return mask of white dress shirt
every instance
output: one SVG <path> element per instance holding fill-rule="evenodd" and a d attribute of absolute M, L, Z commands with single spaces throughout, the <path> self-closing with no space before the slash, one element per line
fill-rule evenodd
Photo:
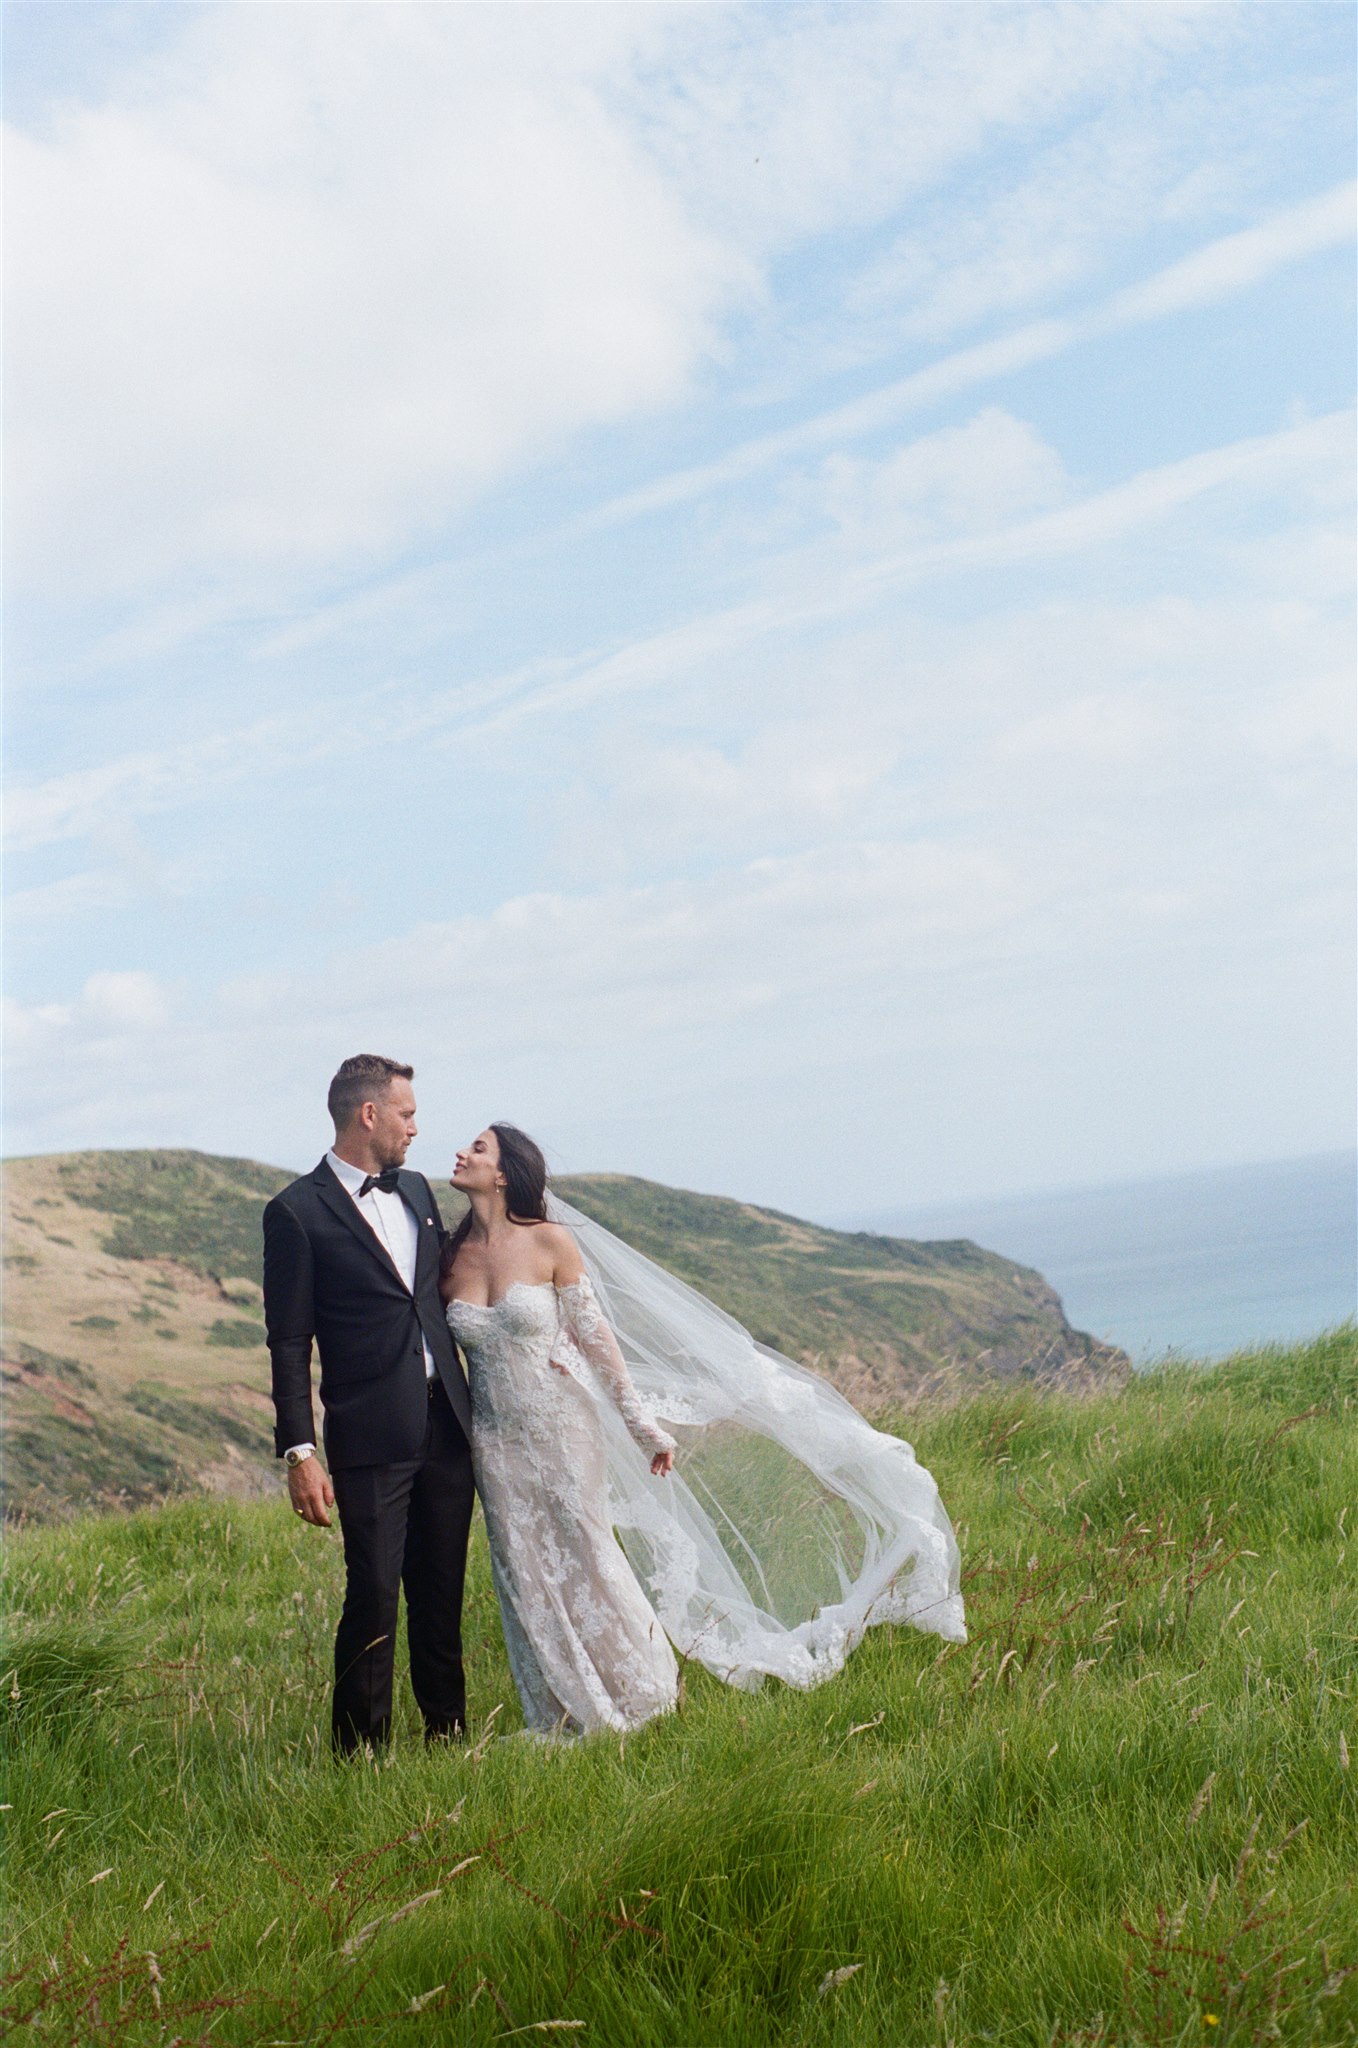
<path fill-rule="evenodd" d="M 375 1187 L 360 1195 L 366 1172 L 344 1160 L 331 1149 L 326 1156 L 328 1165 L 352 1200 L 361 1217 L 387 1251 L 407 1288 L 414 1294 L 419 1233 L 418 1221 L 399 1192 L 386 1193 Z M 426 1377 L 431 1380 L 435 1378 L 436 1368 L 428 1343 L 422 1338 Z M 314 1444 L 299 1444 L 293 1449 L 314 1451 Z"/>

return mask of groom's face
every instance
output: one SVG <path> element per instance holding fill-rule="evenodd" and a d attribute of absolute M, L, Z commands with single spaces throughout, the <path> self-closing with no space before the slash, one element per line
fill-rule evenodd
<path fill-rule="evenodd" d="M 371 1105 L 374 1115 L 371 1136 L 372 1148 L 382 1167 L 398 1167 L 403 1164 L 411 1142 L 417 1134 L 415 1096 L 410 1082 L 399 1077 L 393 1080 L 381 1098 Z"/>

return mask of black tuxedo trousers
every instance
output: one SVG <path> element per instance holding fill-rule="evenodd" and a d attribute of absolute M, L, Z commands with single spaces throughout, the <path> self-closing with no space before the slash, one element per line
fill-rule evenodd
<path fill-rule="evenodd" d="M 412 1686 L 429 1738 L 463 1733 L 466 1703 L 460 1626 L 467 1545 L 474 1495 L 468 1442 L 439 1381 L 433 1381 L 426 1399 L 426 1435 L 418 1458 L 338 1469 L 332 1474 L 344 1543 L 347 1589 L 336 1638 L 332 1731 L 335 1747 L 342 1751 L 384 1744 L 390 1731 L 399 1593 L 404 1586 Z"/>
<path fill-rule="evenodd" d="M 319 1352 L 323 1435 L 344 1541 L 347 1588 L 336 1640 L 333 1739 L 340 1752 L 384 1743 L 390 1731 L 396 1627 L 401 1589 L 405 1591 L 413 1689 L 430 1737 L 461 1732 L 466 1716 L 460 1628 L 467 1543 L 474 1497 L 468 1390 L 437 1291 L 442 1222 L 425 1177 L 402 1170 L 397 1186 L 418 1230 L 414 1287 L 407 1286 L 380 1240 L 325 1160 L 271 1201 L 264 1214 L 264 1304 L 272 1367 L 277 1452 L 316 1438 L 311 1381 L 312 1346 Z M 434 1360 L 435 1377 L 426 1377 L 425 1346 Z"/>

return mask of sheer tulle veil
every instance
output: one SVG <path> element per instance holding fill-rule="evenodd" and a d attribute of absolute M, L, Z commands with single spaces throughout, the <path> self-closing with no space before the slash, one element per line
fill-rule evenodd
<path fill-rule="evenodd" d="M 868 1627 L 883 1622 L 904 1623 L 954 1642 L 966 1641 L 957 1544 L 933 1479 L 903 1440 L 874 1430 L 828 1382 L 765 1347 L 715 1304 L 553 1194 L 548 1214 L 570 1228 L 643 1402 L 679 1442 L 675 1472 L 655 1480 L 609 1399 L 596 1397 L 607 1443 L 610 1505 L 619 1540 L 673 1644 L 730 1684 L 752 1689 L 770 1674 L 801 1688 L 833 1676 Z"/>

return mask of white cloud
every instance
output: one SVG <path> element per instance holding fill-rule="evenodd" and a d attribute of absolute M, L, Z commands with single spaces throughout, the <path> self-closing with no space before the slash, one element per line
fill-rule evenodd
<path fill-rule="evenodd" d="M 34 784 L 11 784 L 6 810 L 6 837 L 12 850 L 21 851 L 112 829 L 128 818 L 196 802 L 211 789 L 275 765 L 281 759 L 298 760 L 299 721 L 272 719 L 159 751 L 147 751 L 106 760 L 93 767 L 73 770 Z M 313 741 L 320 736 L 309 717 L 300 722 Z"/>
<path fill-rule="evenodd" d="M 1026 144 L 1101 105 L 1111 91 L 1153 90 L 1165 64 L 1230 32 L 1200 10 L 900 6 L 782 9 L 773 17 L 751 10 L 720 17 L 689 9 L 649 72 L 646 129 L 649 146 L 702 218 L 718 224 L 724 236 L 760 255 L 837 226 L 856 227 L 881 219 L 975 159 L 1020 138 Z"/>
<path fill-rule="evenodd" d="M 211 1114 L 233 1076 L 269 1070 L 272 1100 L 281 1075 L 343 1056 L 321 1048 L 365 1043 L 422 1046 L 447 1069 L 482 1076 L 489 1091 L 525 1062 L 539 1077 L 553 1067 L 569 1089 L 583 1073 L 633 1086 L 660 1061 L 692 1081 L 739 1019 L 782 1040 L 806 1007 L 822 1007 L 827 992 L 891 983 L 905 954 L 918 964 L 966 956 L 1022 903 L 1022 886 L 1001 860 L 975 846 L 922 841 L 913 844 L 857 845 L 746 864 L 705 882 L 611 889 L 586 895 L 544 892 L 510 899 L 489 914 L 431 924 L 332 956 L 317 973 L 233 978 L 194 1002 L 173 1004 L 155 977 L 136 972 L 94 974 L 75 1005 L 12 1011 L 12 1122 L 20 1146 L 35 1116 L 48 1127 L 128 1128 L 154 1114 L 135 1089 L 117 1101 L 118 1076 L 152 1074 L 150 1102 L 170 1106 L 181 1133 L 200 1125 L 203 1076 L 212 1075 Z M 65 1102 L 57 1119 L 45 1099 L 46 1078 L 59 1065 Z"/>
<path fill-rule="evenodd" d="M 1047 561 L 1117 545 L 1133 533 L 1169 520 L 1208 494 L 1234 492 L 1242 503 L 1261 498 L 1275 508 L 1286 492 L 1326 510 L 1352 465 L 1351 415 L 1327 416 L 1148 470 L 1113 488 L 1036 515 L 994 525 L 991 518 L 1061 489 L 1060 463 L 1023 424 L 992 410 L 964 428 L 929 436 L 876 464 L 844 464 L 815 482 L 810 501 L 840 512 L 841 531 L 764 563 L 765 594 L 634 640 L 608 653 L 559 656 L 443 693 L 430 693 L 391 717 L 387 736 L 431 747 L 570 720 L 600 705 L 685 690 L 728 676 L 757 649 L 897 602 L 917 586 L 998 566 Z M 142 752 L 10 790 L 7 830 L 14 849 L 30 849 L 110 828 L 121 820 L 195 804 L 221 786 L 307 768 L 367 745 L 371 727 L 366 699 L 332 701 L 160 751 Z M 1209 532 L 1199 523 L 1193 538 L 1200 570 L 1208 560 Z M 943 528 L 942 540 L 919 538 L 911 524 L 927 507 L 926 531 Z M 780 774 L 777 791 L 755 816 L 785 804 Z M 709 753 L 710 783 L 724 776 Z M 761 763 L 765 773 L 777 770 L 776 752 Z"/>
<path fill-rule="evenodd" d="M 1233 91 L 1212 96 L 1172 75 L 1148 88 L 1143 64 L 1118 77 L 1098 107 L 1017 157 L 1011 178 L 968 180 L 912 209 L 903 234 L 869 258 L 849 287 L 847 308 L 825 335 L 826 352 L 852 358 L 898 346 L 902 333 L 935 340 L 993 318 L 1059 300 L 1107 275 L 1115 259 L 1125 264 L 1156 235 L 1197 233 L 1249 216 L 1262 202 L 1258 134 L 1284 113 L 1300 133 L 1319 113 L 1312 94 L 1283 98 L 1238 80 Z M 1209 285 L 1240 289 L 1264 274 L 1277 254 L 1267 248 L 1270 229 L 1251 228 L 1187 259 L 1167 272 L 1158 310 L 1167 313 Z M 1228 39 L 1243 26 L 1237 12 L 1215 26 Z M 1307 208 L 1286 231 L 1304 241 Z M 1256 268 L 1241 262 L 1251 244 Z"/>
<path fill-rule="evenodd" d="M 939 573 L 1038 560 L 1105 548 L 1142 529 L 1155 526 L 1206 495 L 1231 488 L 1245 496 L 1306 489 L 1318 478 L 1323 488 L 1339 469 L 1352 463 L 1353 414 L 1345 411 L 1266 435 L 1254 436 L 1143 471 L 1124 482 L 1040 516 L 996 530 L 927 544 L 860 564 L 851 582 L 860 591 Z"/>
<path fill-rule="evenodd" d="M 11 575 L 64 597 L 75 557 L 83 593 L 163 587 L 166 617 L 210 618 L 221 587 L 243 608 L 303 581 L 388 557 L 437 527 L 493 481 L 556 452 L 581 430 L 672 405 L 723 349 L 727 318 L 765 290 L 774 253 L 839 227 L 871 224 L 996 142 L 1065 120 L 1112 80 L 1152 85 L 1165 61 L 1218 30 L 1211 23 L 1143 10 L 807 9 L 760 11 L 382 6 L 336 18 L 325 8 L 189 10 L 180 36 L 109 80 L 107 99 L 59 104 L 8 138 Z"/>
<path fill-rule="evenodd" d="M 953 476 L 955 505 L 966 505 L 968 476 L 975 478 L 974 529 L 927 539 L 867 529 L 864 537 L 887 541 L 886 551 L 845 549 L 838 536 L 773 555 L 762 566 L 764 595 L 630 644 L 517 701 L 497 722 L 571 711 L 721 673 L 728 677 L 753 647 L 897 605 L 916 587 L 1010 565 L 1048 563 L 1117 546 L 1138 532 L 1162 526 L 1217 492 L 1238 517 L 1241 506 L 1262 506 L 1273 515 L 1284 498 L 1325 503 L 1353 466 L 1353 417 L 1346 411 L 1229 444 L 1144 471 L 1117 485 L 1037 515 L 989 526 L 982 467 L 986 449 L 1008 447 L 1018 455 L 1007 480 L 999 463 L 993 492 L 1000 503 L 1011 490 L 1017 504 L 1059 488 L 1059 465 L 1037 439 L 1001 414 L 982 415 L 973 430 L 927 437 L 918 477 L 936 490 L 941 475 Z M 1195 511 L 1194 573 L 1205 574 L 1213 556 L 1213 531 Z M 890 458 L 910 474 L 909 452 Z M 873 466 L 864 465 L 858 476 L 870 480 Z M 1229 549 L 1223 549 L 1223 569 L 1230 571 Z"/>
<path fill-rule="evenodd" d="M 15 932 L 21 927 L 49 929 L 63 919 L 87 915 L 92 912 L 125 908 L 133 898 L 126 876 L 104 870 L 90 869 L 12 893 L 5 902 L 5 922 Z"/>
<path fill-rule="evenodd" d="M 884 348 L 888 334 L 918 336 L 934 342 L 998 316 L 1010 317 L 1062 296 L 1106 266 L 1111 247 L 1144 234 L 1164 202 L 1164 187 L 1175 174 L 1156 146 L 1159 139 L 1139 105 L 1131 118 L 1095 120 L 1036 153 L 1013 181 L 941 196 L 923 209 L 891 247 L 872 257 L 852 284 L 841 350 Z"/>
<path fill-rule="evenodd" d="M 1358 186 L 1348 182 L 1247 229 L 1221 238 L 1143 282 L 1114 295 L 1099 319 L 1109 330 L 1207 306 L 1251 287 L 1280 268 L 1327 249 L 1351 247 L 1355 229 Z"/>
<path fill-rule="evenodd" d="M 143 971 L 99 971 L 87 979 L 82 995 L 80 1008 L 84 1018 L 97 1029 L 143 1031 L 163 1023 L 168 1013 L 166 994 L 156 977 Z"/>
<path fill-rule="evenodd" d="M 569 895 L 550 891 L 513 899 L 486 916 L 421 927 L 410 935 L 366 949 L 337 969 L 330 994 L 335 1001 L 380 1002 L 386 990 L 400 990 L 405 1002 L 447 1017 L 446 1027 L 485 1043 L 489 1032 L 508 1048 L 538 1045 L 542 1017 L 530 997 L 535 987 L 549 1000 L 556 1042 L 577 1057 L 607 1040 L 616 1052 L 629 1033 L 671 1041 L 718 1025 L 736 1009 L 805 996 L 837 971 L 868 978 L 892 969 L 903 946 L 965 947 L 1012 913 L 1022 894 L 1018 880 L 993 856 L 973 846 L 925 841 L 890 845 L 858 844 L 756 861 L 706 880 Z M 607 990 L 608 1017 L 599 1015 L 603 990 Z"/>
<path fill-rule="evenodd" d="M 1077 697 L 1004 733 L 995 746 L 996 757 L 1020 764 L 1056 756 L 1095 770 L 1113 764 L 1123 769 L 1136 768 L 1167 735 L 1170 727 L 1164 713 L 1140 701 L 1101 693 Z"/>
<path fill-rule="evenodd" d="M 6 998 L 4 1012 L 5 1039 L 18 1074 L 33 1061 L 36 1071 L 30 1078 L 44 1080 L 62 1062 L 73 1058 L 78 1066 L 87 1055 L 102 1058 L 112 1040 L 122 1047 L 135 1039 L 143 1039 L 168 1023 L 171 1011 L 166 990 L 156 976 L 141 970 L 101 970 L 89 976 L 75 1002 L 26 1005 Z"/>
<path fill-rule="evenodd" d="M 705 866 L 737 854 L 830 842 L 853 834 L 897 763 L 898 738 L 833 697 L 818 717 L 790 716 L 786 691 L 769 690 L 762 723 L 745 744 L 726 747 L 638 730 L 615 733 L 603 746 L 589 776 L 566 786 L 556 803 L 558 859 L 569 878 L 591 880 L 675 867 L 696 858 Z"/>
<path fill-rule="evenodd" d="M 11 812 L 28 978 L 11 1040 L 15 1142 L 191 1142 L 278 1158 L 315 1156 L 325 1075 L 365 1043 L 416 1058 L 430 1158 L 501 1108 L 594 1162 L 749 1190 L 808 1207 L 826 1171 L 864 1201 L 891 1145 L 937 1186 L 1170 1161 L 1321 1132 L 1349 1054 L 1334 1054 L 1351 810 L 1351 419 L 1304 414 L 1335 403 L 1325 347 L 1253 363 L 1219 414 L 1256 423 L 1251 438 L 1204 450 L 1183 399 L 1233 326 L 1236 297 L 1271 283 L 1268 331 L 1281 337 L 1288 268 L 1348 239 L 1348 188 L 1281 205 L 1336 176 L 1329 63 L 1341 38 L 1309 13 L 1298 59 L 1266 10 L 1141 8 L 511 8 L 183 9 L 151 58 L 103 63 L 104 87 L 26 116 L 9 154 L 20 210 L 11 270 L 12 518 L 52 602 L 18 627 L 63 695 L 50 716 L 32 691 Z M 1033 421 L 975 398 L 987 382 L 1196 307 L 1158 354 L 1164 408 L 1102 410 L 1137 340 L 1019 384 Z M 826 411 L 830 375 L 886 352 L 913 375 Z M 751 485 L 658 531 L 602 531 L 633 511 L 694 504 Z M 373 788 L 373 733 L 397 762 L 374 825 Z M 1340 266 L 1317 263 L 1300 282 L 1319 308 Z M 924 335 L 974 340 L 927 362 Z M 455 518 L 494 486 L 482 525 Z"/>
<path fill-rule="evenodd" d="M 155 59 L 116 104 L 66 108 L 42 134 L 11 134 L 8 299 L 11 514 L 20 576 L 64 590 L 75 558 L 85 592 L 201 570 L 258 581 L 394 549 L 502 472 L 580 428 L 673 401 L 712 342 L 716 317 L 749 282 L 739 260 L 692 224 L 605 101 L 620 25 L 572 11 L 569 24 L 490 10 L 402 8 L 353 10 L 338 37 L 327 9 L 212 10 L 196 18 L 177 51 Z"/>
<path fill-rule="evenodd" d="M 952 534 L 991 530 L 1069 495 L 1070 482 L 1059 455 L 1026 423 L 999 408 L 988 408 L 962 426 L 943 428 L 873 460 L 836 454 L 824 464 L 817 482 L 825 513 L 845 535 L 876 547 L 891 538 L 941 540 Z"/>
<path fill-rule="evenodd" d="M 1295 658 L 1280 676 L 1278 688 L 1245 717 L 1242 727 L 1246 739 L 1264 756 L 1281 767 L 1308 760 L 1329 766 L 1352 761 L 1358 730 L 1358 709 L 1355 705 L 1351 674 L 1343 664 L 1344 649 L 1335 649 L 1333 664 L 1317 674 Z"/>
<path fill-rule="evenodd" d="M 563 1164 L 609 1166 L 774 1199 L 805 1211 L 852 1202 L 898 1169 L 904 1185 L 966 1189 L 992 1179 L 997 1127 L 1016 1160 L 1012 1181 L 1078 1176 L 1079 1160 L 1173 1159 L 1180 1127 L 1247 1144 L 1242 1089 L 1285 1040 L 1293 1049 L 1288 1086 L 1260 1108 L 1266 1126 L 1328 1133 L 1325 1093 L 1306 1056 L 1326 1057 L 1344 906 L 1306 874 L 1309 853 L 1278 814 L 1247 848 L 1226 833 L 1215 865 L 1184 857 L 1220 835 L 1230 807 L 1191 816 L 1191 844 L 1162 808 L 1130 839 L 1118 784 L 1102 840 L 1089 826 L 1109 790 L 1080 763 L 1066 782 L 1027 790 L 1039 836 L 989 803 L 1006 785 L 981 778 L 982 812 L 968 832 L 898 843 L 858 842 L 729 867 L 703 881 L 518 895 L 486 915 L 432 921 L 293 973 L 255 973 L 174 1002 L 136 976 L 98 978 L 71 1011 L 33 1010 L 12 1037 L 11 1144 L 34 1143 L 193 1143 L 303 1164 L 324 1142 L 323 1083 L 343 1054 L 372 1045 L 415 1059 L 421 1110 L 421 1164 L 434 1171 L 489 1114 L 510 1114 L 545 1138 Z M 1252 1006 L 1261 946 L 1288 969 L 1275 1004 Z M 1223 1000 L 1233 1021 L 1228 1059 L 1218 1048 Z"/>
<path fill-rule="evenodd" d="M 1294 207 L 1282 210 L 1250 230 L 1221 238 L 1131 287 L 1068 317 L 1042 319 L 949 354 L 866 395 L 782 429 L 747 440 L 716 459 L 677 470 L 613 500 L 591 516 L 597 524 L 645 515 L 743 482 L 768 467 L 885 430 L 910 414 L 981 384 L 1057 357 L 1091 338 L 1216 301 L 1320 250 L 1351 241 L 1354 185 L 1345 183 Z"/>

